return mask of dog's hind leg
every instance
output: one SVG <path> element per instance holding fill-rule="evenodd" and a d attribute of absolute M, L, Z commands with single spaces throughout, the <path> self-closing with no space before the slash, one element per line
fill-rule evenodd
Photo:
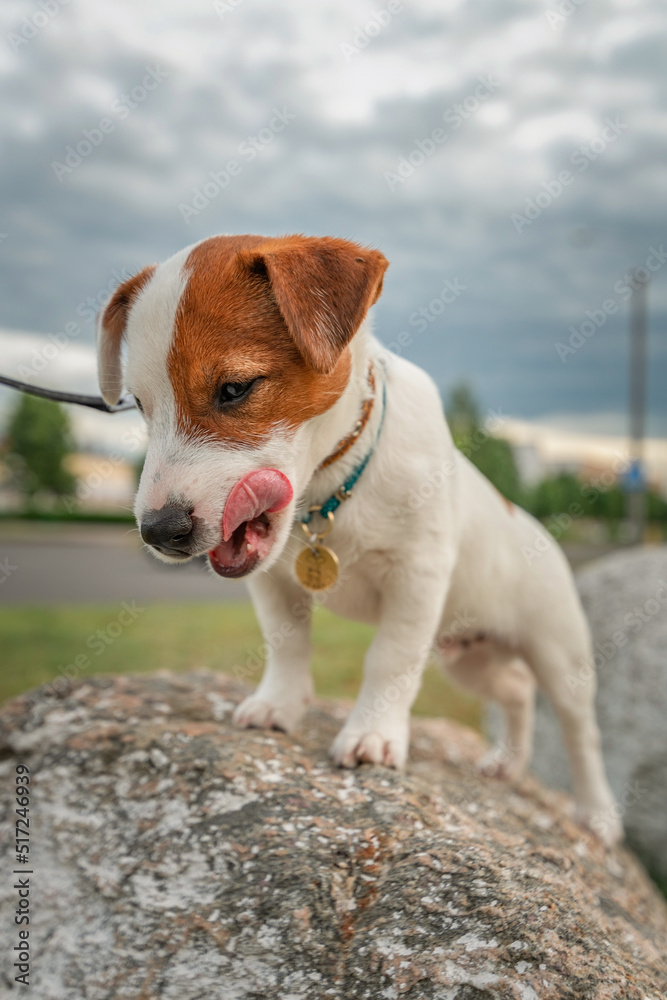
<path fill-rule="evenodd" d="M 605 843 L 611 844 L 621 840 L 623 833 L 617 805 L 608 783 L 601 751 L 601 741 L 595 713 L 596 681 L 591 652 L 585 645 L 581 657 L 574 656 L 560 643 L 552 639 L 542 638 L 527 651 L 527 658 L 541 688 L 549 698 L 559 719 L 570 762 L 578 817 L 596 832 Z"/>
<path fill-rule="evenodd" d="M 497 702 L 503 710 L 505 722 L 505 736 L 481 758 L 480 769 L 486 776 L 515 781 L 521 777 L 529 763 L 532 750 L 536 682 L 526 662 L 515 653 L 489 640 L 479 641 L 472 640 L 468 646 L 458 644 L 458 650 L 440 649 L 442 665 L 448 674 L 462 687 L 484 700 Z"/>

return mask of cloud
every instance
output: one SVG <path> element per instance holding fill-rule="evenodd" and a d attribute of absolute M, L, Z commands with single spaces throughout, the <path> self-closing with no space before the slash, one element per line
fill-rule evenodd
<path fill-rule="evenodd" d="M 0 33 L 6 41 L 0 62 L 5 94 L 0 123 L 5 138 L 0 247 L 4 327 L 55 333 L 71 321 L 81 322 L 81 343 L 92 343 L 92 322 L 79 314 L 88 296 L 97 298 L 124 268 L 130 272 L 215 232 L 305 232 L 343 235 L 381 247 L 392 263 L 376 318 L 377 335 L 390 344 L 404 328 L 414 336 L 405 354 L 425 366 L 443 388 L 464 377 L 472 381 L 486 405 L 522 416 L 622 414 L 626 404 L 628 302 L 564 365 L 554 348 L 612 293 L 614 284 L 666 237 L 662 160 L 667 124 L 664 77 L 666 9 L 656 0 L 601 5 L 585 0 L 559 21 L 559 0 L 479 5 L 413 0 L 383 18 L 390 4 L 337 0 L 247 0 L 226 4 L 115 0 L 69 0 L 26 44 L 9 41 L 40 8 L 9 2 L 0 9 Z M 653 274 L 649 294 L 651 322 L 651 429 L 667 433 L 665 322 L 667 314 L 667 267 Z M 457 276 L 468 289 L 420 334 L 408 319 Z M 240 172 L 187 224 L 178 209 L 233 159 Z M 115 127 L 59 181 L 52 169 L 107 117 Z M 564 170 L 574 179 L 518 232 L 511 215 L 526 215 L 528 201 L 544 203 Z M 268 128 L 277 108 L 296 117 L 266 144 L 257 138 Z M 136 100 L 149 69 L 167 74 L 160 84 Z M 386 176 L 419 161 L 424 160 L 392 188 Z M 625 126 L 599 150 L 608 120 Z M 484 99 L 476 98 L 481 79 L 497 81 Z M 437 128 L 447 136 L 425 154 Z"/>

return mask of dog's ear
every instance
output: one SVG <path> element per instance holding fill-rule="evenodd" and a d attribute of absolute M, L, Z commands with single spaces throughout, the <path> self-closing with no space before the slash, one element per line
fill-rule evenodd
<path fill-rule="evenodd" d="M 129 311 L 139 293 L 153 275 L 156 265 L 150 265 L 120 285 L 104 308 L 98 314 L 97 323 L 98 380 L 102 397 L 108 405 L 115 405 L 121 397 L 123 376 L 121 361 L 121 349 Z"/>
<path fill-rule="evenodd" d="M 256 274 L 266 274 L 278 307 L 293 339 L 305 361 L 316 371 L 326 374 L 332 370 L 345 347 L 357 331 L 370 307 L 379 297 L 388 262 L 382 253 L 342 239 L 295 236 L 283 239 L 269 240 L 255 248 L 241 252 L 241 260 Z"/>

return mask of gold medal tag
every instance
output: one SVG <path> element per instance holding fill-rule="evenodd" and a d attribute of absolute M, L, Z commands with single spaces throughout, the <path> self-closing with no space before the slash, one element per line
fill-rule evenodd
<path fill-rule="evenodd" d="M 338 556 L 332 550 L 322 544 L 314 544 L 313 546 L 304 548 L 299 554 L 296 560 L 295 569 L 299 582 L 307 589 L 314 592 L 327 590 L 334 584 L 338 576 L 339 564 Z"/>

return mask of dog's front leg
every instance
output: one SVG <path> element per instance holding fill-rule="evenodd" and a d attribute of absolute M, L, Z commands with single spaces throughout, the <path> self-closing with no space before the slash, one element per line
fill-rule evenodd
<path fill-rule="evenodd" d="M 394 566 L 382 586 L 382 613 L 378 630 L 366 656 L 363 682 L 358 699 L 345 725 L 334 741 L 331 754 L 336 763 L 346 767 L 354 767 L 359 763 L 366 762 L 401 768 L 405 765 L 408 753 L 410 710 L 420 686 L 422 673 L 441 617 L 447 586 L 447 575 L 430 567 L 411 565 L 408 570 L 403 566 Z"/>
<path fill-rule="evenodd" d="M 301 589 L 287 579 L 278 580 L 266 574 L 261 574 L 251 580 L 248 585 L 256 614 L 262 630 L 266 652 L 266 662 L 263 677 L 255 692 L 243 701 L 236 710 L 233 721 L 245 727 L 272 728 L 293 732 L 313 697 L 313 686 L 310 671 L 310 636 L 311 600 Z"/>

